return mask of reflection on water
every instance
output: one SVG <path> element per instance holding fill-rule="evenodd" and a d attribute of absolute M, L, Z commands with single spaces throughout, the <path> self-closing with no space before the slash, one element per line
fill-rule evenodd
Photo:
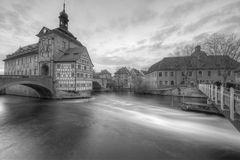
<path fill-rule="evenodd" d="M 0 96 L 0 159 L 8 160 L 12 159 L 37 160 L 48 159 L 52 160 L 79 159 L 240 159 L 240 134 L 225 118 L 214 115 L 181 111 L 178 107 L 182 99 L 174 97 L 172 106 L 172 97 L 148 96 L 143 96 L 120 93 L 108 93 L 104 94 L 98 94 L 88 100 L 73 100 L 51 101 L 9 96 Z M 187 101 L 206 101 L 203 99 L 184 99 Z"/>

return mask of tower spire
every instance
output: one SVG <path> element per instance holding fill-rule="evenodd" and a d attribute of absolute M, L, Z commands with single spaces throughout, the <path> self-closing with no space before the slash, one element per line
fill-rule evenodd
<path fill-rule="evenodd" d="M 64 0 L 63 7 L 63 12 L 65 12 L 65 0 Z"/>
<path fill-rule="evenodd" d="M 64 1 L 63 6 L 63 10 L 64 11 L 60 12 L 59 21 L 59 27 L 62 29 L 68 30 L 68 23 L 69 21 L 67 13 L 65 11 L 65 0 Z"/>

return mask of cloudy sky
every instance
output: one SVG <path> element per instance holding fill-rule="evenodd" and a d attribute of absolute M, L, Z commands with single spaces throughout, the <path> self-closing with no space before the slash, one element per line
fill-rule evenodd
<path fill-rule="evenodd" d="M 66 11 L 70 17 L 69 30 L 87 47 L 93 62 L 95 66 L 95 70 L 99 71 L 106 68 L 113 72 L 121 66 L 135 67 L 139 69 L 147 68 L 154 63 L 171 54 L 177 46 L 183 45 L 191 41 L 198 42 L 207 35 L 215 32 L 230 33 L 240 33 L 240 0 L 142 0 L 66 0 Z M 38 38 L 35 36 L 40 30 L 44 26 L 52 29 L 58 27 L 58 17 L 59 13 L 62 9 L 63 0 L 0 0 L 0 59 L 4 59 L 5 55 L 13 52 L 21 46 L 37 42 Z M 3 62 L 0 62 L 0 71 L 3 71 Z"/>

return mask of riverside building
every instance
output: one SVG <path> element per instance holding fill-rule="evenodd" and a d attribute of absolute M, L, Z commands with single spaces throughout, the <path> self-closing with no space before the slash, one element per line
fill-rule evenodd
<path fill-rule="evenodd" d="M 164 87 L 172 86 L 185 85 L 195 85 L 200 83 L 231 82 L 235 81 L 234 70 L 239 67 L 239 63 L 228 56 L 216 55 L 208 55 L 203 51 L 202 51 L 200 46 L 197 46 L 191 56 L 173 57 L 168 57 L 163 59 L 150 67 L 147 74 L 145 75 L 148 86 L 152 89 L 160 89 Z"/>
<path fill-rule="evenodd" d="M 13 75 L 36 76 L 50 76 L 54 82 L 56 90 L 60 92 L 70 93 L 77 93 L 88 92 L 92 90 L 93 64 L 90 57 L 86 47 L 68 30 L 68 21 L 69 23 L 68 15 L 65 10 L 65 3 L 63 9 L 60 13 L 59 18 L 59 27 L 54 29 L 50 29 L 44 26 L 36 36 L 39 37 L 39 41 L 37 43 L 22 47 L 21 46 L 18 50 L 11 54 L 6 56 L 4 68 L 4 75 Z"/>

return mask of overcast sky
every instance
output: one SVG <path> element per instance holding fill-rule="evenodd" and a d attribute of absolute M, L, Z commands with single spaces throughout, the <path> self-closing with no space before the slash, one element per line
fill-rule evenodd
<path fill-rule="evenodd" d="M 191 41 L 199 41 L 207 35 L 215 32 L 230 33 L 240 33 L 240 0 L 142 0 L 66 0 L 66 11 L 70 18 L 69 29 L 88 49 L 90 55 L 95 66 L 95 70 L 108 69 L 113 72 L 120 66 L 134 67 L 138 69 L 147 68 L 151 65 L 172 53 L 177 46 L 183 45 Z M 51 29 L 58 27 L 59 21 L 58 19 L 59 13 L 62 9 L 63 0 L 0 0 L 0 59 L 4 59 L 6 55 L 13 52 L 22 46 L 38 42 L 38 37 L 35 36 L 44 25 Z M 0 62 L 0 70 L 3 71 L 3 62 Z"/>

